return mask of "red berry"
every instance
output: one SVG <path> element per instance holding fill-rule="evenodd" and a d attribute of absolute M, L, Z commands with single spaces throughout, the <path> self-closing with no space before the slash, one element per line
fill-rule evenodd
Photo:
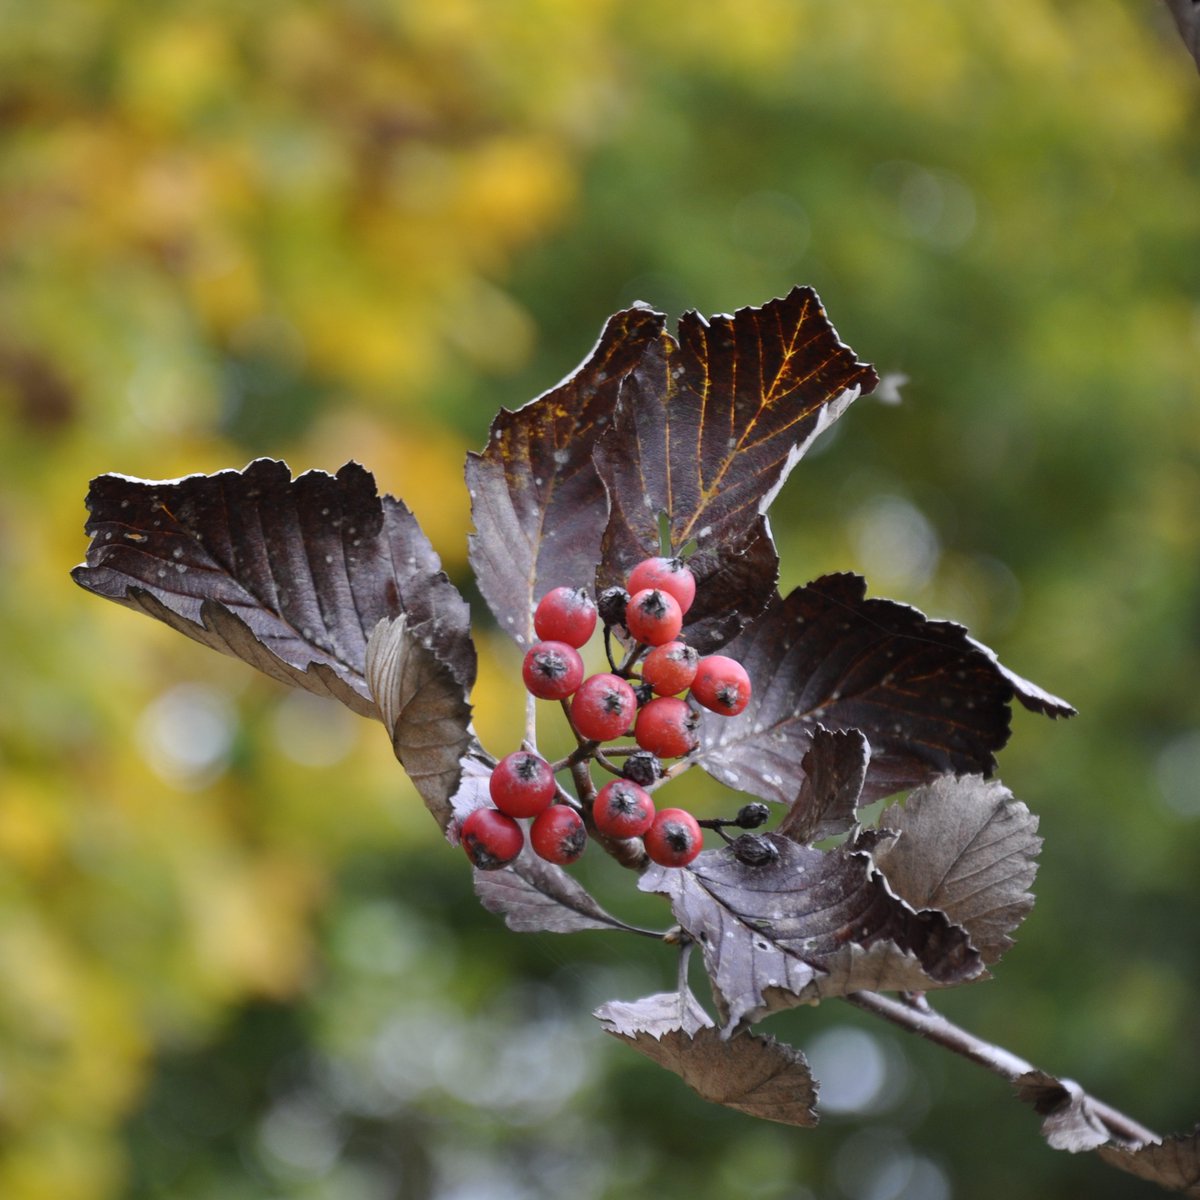
<path fill-rule="evenodd" d="M 702 850 L 702 831 L 696 819 L 687 810 L 669 808 L 659 811 L 644 838 L 644 844 L 648 856 L 653 862 L 670 867 L 682 867 L 693 861 Z"/>
<path fill-rule="evenodd" d="M 671 641 L 652 649 L 647 655 L 642 666 L 642 676 L 657 695 L 676 695 L 690 687 L 695 676 L 699 659 L 698 651 L 680 641 Z"/>
<path fill-rule="evenodd" d="M 524 832 L 515 820 L 493 808 L 484 807 L 475 810 L 466 817 L 460 828 L 460 841 L 467 856 L 474 866 L 482 870 L 497 870 L 511 862 L 519 855 L 524 844 Z"/>
<path fill-rule="evenodd" d="M 682 613 L 686 613 L 693 603 L 696 590 L 696 582 L 691 570 L 678 558 L 653 557 L 644 560 L 635 567 L 628 577 L 627 590 L 632 594 L 644 589 L 657 588 L 670 593 L 678 603 Z"/>
<path fill-rule="evenodd" d="M 599 790 L 593 808 L 593 818 L 598 831 L 608 836 L 625 839 L 642 836 L 649 828 L 655 816 L 655 808 L 651 796 L 641 787 L 627 780 L 619 779 L 610 782 Z"/>
<path fill-rule="evenodd" d="M 633 689 L 628 682 L 613 674 L 602 673 L 591 676 L 580 685 L 571 702 L 571 716 L 576 728 L 583 737 L 600 741 L 606 741 L 624 734 L 630 727 L 637 709 L 637 701 Z"/>
<path fill-rule="evenodd" d="M 684 700 L 673 697 L 659 697 L 650 701 L 639 712 L 635 727 L 635 738 L 639 746 L 661 757 L 679 757 L 694 749 L 698 741 L 696 731 L 697 715 Z"/>
<path fill-rule="evenodd" d="M 539 639 L 560 641 L 577 648 L 582 646 L 590 639 L 597 622 L 597 609 L 586 591 L 563 586 L 555 588 L 542 597 L 534 612 L 534 628 Z"/>
<path fill-rule="evenodd" d="M 578 687 L 584 677 L 584 665 L 577 649 L 563 642 L 550 640 L 536 642 L 525 655 L 522 672 L 526 687 L 537 698 L 552 700 L 561 700 L 572 694 Z"/>
<path fill-rule="evenodd" d="M 556 788 L 554 775 L 548 763 L 536 754 L 521 750 L 508 755 L 498 763 L 489 780 L 489 792 L 497 809 L 510 817 L 519 818 L 533 817 L 549 806 L 554 799 Z"/>
<path fill-rule="evenodd" d="M 556 804 L 543 811 L 533 822 L 530 828 L 530 843 L 535 853 L 547 861 L 559 864 L 568 864 L 574 862 L 583 854 L 587 840 L 587 832 L 582 818 L 574 809 L 562 804 Z"/>
<path fill-rule="evenodd" d="M 748 674 L 742 665 L 733 659 L 722 655 L 711 655 L 700 659 L 695 678 L 691 686 L 691 695 L 703 706 L 717 713 L 728 716 L 736 715 L 745 709 L 751 697 L 751 686 Z"/>
<path fill-rule="evenodd" d="M 682 613 L 678 601 L 668 592 L 654 587 L 633 593 L 626 610 L 625 625 L 631 635 L 637 640 L 652 646 L 662 645 L 676 638 L 682 628 Z"/>

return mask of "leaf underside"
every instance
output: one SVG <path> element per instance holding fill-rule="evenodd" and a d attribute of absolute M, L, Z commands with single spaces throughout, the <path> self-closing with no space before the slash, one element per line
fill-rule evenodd
<path fill-rule="evenodd" d="M 314 470 L 293 479 L 285 463 L 261 458 L 245 468 L 167 481 L 149 481 L 108 474 L 93 480 L 87 501 L 90 514 L 85 530 L 92 537 L 85 560 L 72 574 L 83 588 L 160 619 L 206 645 L 242 659 L 283 682 L 338 699 L 362 715 L 375 716 L 375 706 L 366 678 L 367 639 L 380 621 L 406 614 L 409 630 L 433 648 L 466 695 L 475 677 L 475 658 L 466 603 L 441 571 L 440 561 L 409 510 L 396 499 L 378 495 L 372 475 L 356 463 L 348 463 L 333 476 Z"/>
<path fill-rule="evenodd" d="M 1036 832 L 1039 820 L 1000 783 L 975 776 L 961 779 L 944 778 L 911 793 L 904 806 L 890 806 L 879 818 L 879 826 L 900 835 L 881 844 L 874 853 L 875 862 L 895 892 L 915 908 L 937 908 L 965 930 L 986 964 L 994 964 L 1013 944 L 1010 934 L 1033 907 L 1034 896 L 1027 890 L 1035 878 L 1041 841 Z"/>
<path fill-rule="evenodd" d="M 376 703 L 379 716 L 391 736 L 394 752 L 443 831 L 454 816 L 451 799 L 460 785 L 463 758 L 475 742 L 471 729 L 471 708 L 451 668 L 437 654 L 431 644 L 410 629 L 405 613 L 396 618 L 380 620 L 368 641 L 365 668 L 368 685 Z"/>
<path fill-rule="evenodd" d="M 538 857 L 527 846 L 513 863 L 498 871 L 474 871 L 476 893 L 486 910 L 503 916 L 509 929 L 518 932 L 574 933 L 589 930 L 617 930 L 631 932 L 643 932 L 611 915 L 569 874 L 561 868 Z"/>
<path fill-rule="evenodd" d="M 690 994 L 667 993 L 651 996 L 632 1003 L 609 1002 L 595 1012 L 605 1031 L 679 1076 L 702 1098 L 758 1118 L 801 1127 L 814 1127 L 818 1120 L 815 1108 L 817 1088 L 804 1056 L 796 1049 L 769 1037 L 744 1034 L 729 1040 L 722 1038 Z"/>

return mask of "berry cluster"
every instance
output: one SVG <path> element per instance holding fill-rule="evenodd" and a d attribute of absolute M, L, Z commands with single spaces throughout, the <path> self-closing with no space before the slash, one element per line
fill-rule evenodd
<path fill-rule="evenodd" d="M 612 840 L 641 838 L 650 860 L 678 868 L 692 861 L 702 848 L 702 824 L 719 829 L 729 821 L 701 822 L 680 807 L 657 810 L 649 792 L 667 777 L 661 760 L 682 758 L 696 749 L 699 706 L 730 717 L 743 711 L 752 693 L 747 673 L 736 660 L 717 654 L 702 657 L 680 637 L 683 620 L 696 595 L 696 579 L 680 558 L 655 557 L 637 564 L 623 587 L 607 588 L 595 604 L 585 590 L 559 586 L 542 597 L 533 615 L 537 641 L 526 653 L 521 671 L 526 688 L 536 698 L 561 702 L 579 746 L 570 757 L 554 765 L 528 750 L 516 750 L 498 763 L 488 783 L 493 807 L 478 808 L 463 821 L 459 838 L 472 864 L 486 870 L 502 868 L 520 854 L 527 835 L 517 820 L 532 818 L 527 837 L 535 853 L 554 864 L 569 864 L 581 856 L 588 840 L 588 817 L 596 833 Z M 601 620 L 610 671 L 587 675 L 580 651 L 594 632 Z M 591 760 L 617 777 L 595 791 L 585 765 Z M 578 802 L 557 783 L 556 772 L 570 768 L 581 788 Z M 613 658 L 611 635 L 617 629 L 629 647 L 620 665 Z M 632 733 L 635 745 L 604 745 Z"/>

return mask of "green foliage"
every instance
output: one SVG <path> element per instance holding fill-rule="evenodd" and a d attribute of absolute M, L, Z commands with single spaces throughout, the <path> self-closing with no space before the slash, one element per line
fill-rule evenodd
<path fill-rule="evenodd" d="M 412 506 L 453 574 L 464 571 L 467 521 L 460 467 L 498 403 L 520 404 L 576 363 L 605 315 L 635 299 L 711 313 L 813 283 L 863 356 L 910 379 L 899 408 L 860 403 L 824 452 L 803 462 L 775 507 L 786 588 L 830 569 L 860 569 L 881 592 L 964 621 L 1014 666 L 1071 697 L 1082 716 L 1065 728 L 1021 718 L 1003 777 L 1043 818 L 1039 907 L 993 984 L 947 1004 L 953 1016 L 1168 1130 L 1199 1114 L 1196 909 L 1200 896 L 1197 510 L 1199 445 L 1196 77 L 1172 30 L 1117 0 L 837 5 L 779 0 L 694 5 L 470 0 L 342 5 L 53 1 L 0 7 L 0 463 L 0 648 L 13 687 L 0 719 L 0 1079 L 0 1194 L 20 1199 L 445 1196 L 457 1177 L 465 1194 L 665 1195 L 883 1196 L 859 1162 L 892 1163 L 895 1196 L 1130 1195 L 1125 1178 L 1042 1149 L 1030 1118 L 964 1068 L 834 1011 L 788 1016 L 788 1040 L 852 1048 L 884 1078 L 872 1113 L 799 1134 L 713 1110 L 570 1015 L 611 994 L 644 995 L 653 967 L 605 946 L 511 937 L 474 903 L 459 854 L 449 854 L 380 737 L 84 596 L 65 577 L 82 553 L 80 481 L 107 469 L 152 477 L 213 469 L 269 451 L 300 469 L 360 458 Z M 503 744 L 516 728 L 503 693 L 515 654 L 484 631 L 476 703 L 484 741 Z M 557 1108 L 487 1089 L 496 1076 L 542 1078 L 541 1045 L 570 1066 Z M 600 898 L 634 921 L 639 913 L 588 878 Z"/>

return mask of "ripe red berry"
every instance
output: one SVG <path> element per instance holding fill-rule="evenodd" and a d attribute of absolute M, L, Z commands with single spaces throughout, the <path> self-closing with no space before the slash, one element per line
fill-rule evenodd
<path fill-rule="evenodd" d="M 460 828 L 460 842 L 467 856 L 474 866 L 482 870 L 497 870 L 511 862 L 519 855 L 524 844 L 524 832 L 514 819 L 493 808 L 484 807 L 475 810 L 466 817 Z"/>
<path fill-rule="evenodd" d="M 639 746 L 661 757 L 679 757 L 694 749 L 698 741 L 696 731 L 697 715 L 684 700 L 673 697 L 659 697 L 652 700 L 640 710 L 635 726 L 635 738 Z"/>
<path fill-rule="evenodd" d="M 637 701 L 632 687 L 628 682 L 613 674 L 603 673 L 590 676 L 578 688 L 571 702 L 571 716 L 576 728 L 583 737 L 600 741 L 606 741 L 624 734 L 629 729 L 637 709 Z"/>
<path fill-rule="evenodd" d="M 658 646 L 669 642 L 676 638 L 682 628 L 682 611 L 674 596 L 662 589 L 650 588 L 632 594 L 626 610 L 625 625 L 632 637 L 651 646 Z"/>
<path fill-rule="evenodd" d="M 525 655 L 522 672 L 525 685 L 532 694 L 540 699 L 557 700 L 565 699 L 577 689 L 584 676 L 584 665 L 577 649 L 563 642 L 550 640 L 536 642 Z"/>
<path fill-rule="evenodd" d="M 642 561 L 632 570 L 627 581 L 627 590 L 632 594 L 647 588 L 658 588 L 671 594 L 679 604 L 682 613 L 686 613 L 693 603 L 696 590 L 696 582 L 691 570 L 678 558 L 654 557 Z"/>
<path fill-rule="evenodd" d="M 563 865 L 576 861 L 585 851 L 587 840 L 587 832 L 582 818 L 573 808 L 557 803 L 543 811 L 533 822 L 530 828 L 530 843 L 535 853 L 547 861 Z"/>
<path fill-rule="evenodd" d="M 647 655 L 642 666 L 642 676 L 657 695 L 675 695 L 691 687 L 700 657 L 695 649 L 680 641 L 672 641 L 653 648 Z"/>
<path fill-rule="evenodd" d="M 597 622 L 597 610 L 586 590 L 564 587 L 556 587 L 542 597 L 535 610 L 534 617 L 534 628 L 539 639 L 559 641 L 577 648 L 583 646 L 591 637 Z"/>
<path fill-rule="evenodd" d="M 617 838 L 641 837 L 650 827 L 655 817 L 655 807 L 651 796 L 641 787 L 627 780 L 617 779 L 606 784 L 598 793 L 593 808 L 593 818 L 597 829 L 600 833 Z"/>
<path fill-rule="evenodd" d="M 682 867 L 693 861 L 702 850 L 702 831 L 696 819 L 686 810 L 674 808 L 660 810 L 644 837 L 644 844 L 648 856 L 653 862 L 670 867 Z"/>
<path fill-rule="evenodd" d="M 533 817 L 549 806 L 554 799 L 556 788 L 554 775 L 548 763 L 536 754 L 521 750 L 509 754 L 498 763 L 489 779 L 489 791 L 493 802 L 499 811 L 513 818 Z"/>
<path fill-rule="evenodd" d="M 742 665 L 733 659 L 722 655 L 711 655 L 700 659 L 695 678 L 691 686 L 691 695 L 703 706 L 717 713 L 728 716 L 736 715 L 745 709 L 751 697 L 751 686 L 748 674 Z"/>

